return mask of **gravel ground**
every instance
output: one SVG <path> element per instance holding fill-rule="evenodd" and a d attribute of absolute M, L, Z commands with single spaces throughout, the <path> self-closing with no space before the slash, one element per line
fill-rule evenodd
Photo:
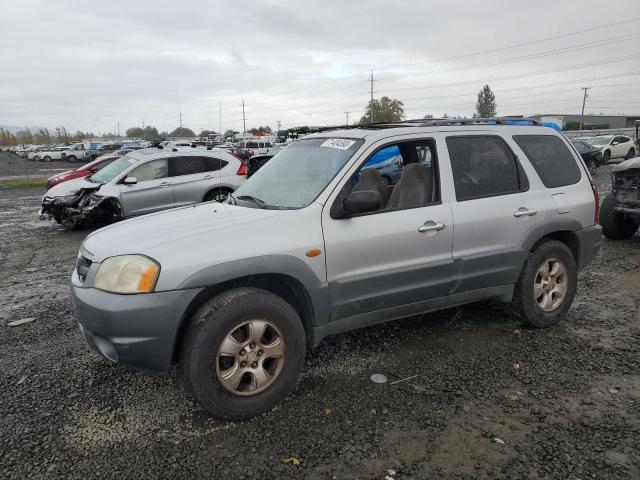
<path fill-rule="evenodd" d="M 5 152 L 0 152 L 0 180 L 4 180 L 14 178 L 23 178 L 30 177 L 45 178 L 63 171 L 75 169 L 79 167 L 82 163 L 73 163 L 61 161 L 43 162 L 36 162 Z"/>
<path fill-rule="evenodd" d="M 606 241 L 593 265 L 581 273 L 576 301 L 566 321 L 546 330 L 525 329 L 514 321 L 505 307 L 485 302 L 330 337 L 308 356 L 301 381 L 285 401 L 272 412 L 245 422 L 225 422 L 210 417 L 184 394 L 176 372 L 161 377 L 112 365 L 89 351 L 76 325 L 67 285 L 79 245 L 87 232 L 70 232 L 35 218 L 41 191 L 0 191 L 0 406 L 0 479 L 174 478 L 437 479 L 496 478 L 557 479 L 640 479 L 640 325 L 640 236 L 624 242 Z M 596 174 L 602 191 L 607 189 L 608 167 Z M 369 378 L 372 373 L 384 373 L 390 381 L 374 385 Z M 35 320 L 16 327 L 7 327 L 9 321 L 28 318 Z M 301 463 L 284 463 L 294 457 Z"/>

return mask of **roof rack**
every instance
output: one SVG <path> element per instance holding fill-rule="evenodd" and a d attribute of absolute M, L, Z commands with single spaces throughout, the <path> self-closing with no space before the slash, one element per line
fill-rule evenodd
<path fill-rule="evenodd" d="M 525 117 L 490 117 L 486 118 L 441 118 L 437 119 L 429 118 L 406 120 L 395 122 L 378 123 L 366 124 L 354 126 L 354 128 L 373 129 L 406 127 L 411 126 L 421 127 L 428 126 L 456 126 L 479 125 L 522 125 L 541 126 L 541 123 L 534 119 Z"/>
<path fill-rule="evenodd" d="M 379 122 L 367 124 L 308 127 L 309 126 L 300 127 L 289 129 L 289 136 L 294 138 L 302 134 L 308 134 L 341 129 L 378 129 L 412 127 L 441 126 L 498 125 L 519 125 L 542 126 L 540 122 L 534 119 L 526 117 L 490 117 L 486 118 L 428 118 L 404 120 L 396 122 Z"/>

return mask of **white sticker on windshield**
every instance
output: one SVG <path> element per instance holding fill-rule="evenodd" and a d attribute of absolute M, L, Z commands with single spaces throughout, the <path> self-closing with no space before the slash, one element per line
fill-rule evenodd
<path fill-rule="evenodd" d="M 321 147 L 334 148 L 338 149 L 345 150 L 349 149 L 355 142 L 355 140 L 346 139 L 340 138 L 335 138 L 333 139 L 329 139 L 325 141 L 320 145 Z"/>

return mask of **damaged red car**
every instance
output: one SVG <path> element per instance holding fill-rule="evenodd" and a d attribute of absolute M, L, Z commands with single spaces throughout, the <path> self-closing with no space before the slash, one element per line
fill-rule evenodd
<path fill-rule="evenodd" d="M 96 172 L 105 167 L 119 157 L 132 150 L 123 150 L 122 153 L 110 155 L 105 155 L 76 169 L 63 172 L 47 178 L 46 183 L 46 188 L 47 190 L 60 183 L 77 178 L 83 178 Z"/>

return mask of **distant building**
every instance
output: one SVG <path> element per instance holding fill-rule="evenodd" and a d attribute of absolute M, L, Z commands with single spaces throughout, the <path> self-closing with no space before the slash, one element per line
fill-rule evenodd
<path fill-rule="evenodd" d="M 552 122 L 562 127 L 563 130 L 577 130 L 581 129 L 581 123 L 583 130 L 597 130 L 612 129 L 631 128 L 635 127 L 635 121 L 640 119 L 640 115 L 597 115 L 561 114 L 540 114 L 529 117 L 542 122 Z"/>

